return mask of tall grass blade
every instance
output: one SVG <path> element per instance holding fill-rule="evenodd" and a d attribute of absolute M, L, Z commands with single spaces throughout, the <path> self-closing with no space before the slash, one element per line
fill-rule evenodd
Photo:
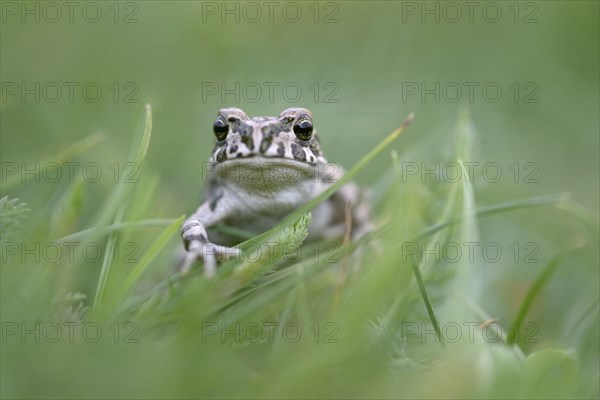
<path fill-rule="evenodd" d="M 75 230 L 77 221 L 80 218 L 83 207 L 84 188 L 85 188 L 84 182 L 81 177 L 77 177 L 74 181 L 64 192 L 53 209 L 51 216 L 52 223 L 49 237 L 52 238 Z"/>
<path fill-rule="evenodd" d="M 440 325 L 436 316 L 430 299 L 425 286 L 418 264 L 415 259 L 411 264 L 416 281 L 428 315 L 431 322 L 435 331 L 437 337 L 442 347 L 445 347 L 445 344 L 443 336 L 441 332 Z"/>
<path fill-rule="evenodd" d="M 106 226 L 88 229 L 77 232 L 53 240 L 58 243 L 62 243 L 72 241 L 80 241 L 86 239 L 96 239 L 115 232 L 130 230 L 143 230 L 149 228 L 157 228 L 169 226 L 175 219 L 145 219 L 147 220 L 135 221 L 129 221 L 116 223 Z"/>
<path fill-rule="evenodd" d="M 573 250 L 573 245 L 560 251 L 544 268 L 537 277 L 527 292 L 525 297 L 519 308 L 517 315 L 511 326 L 507 339 L 507 344 L 514 344 L 518 339 L 519 333 L 526 316 L 534 301 L 555 271 L 566 254 Z"/>
<path fill-rule="evenodd" d="M 379 143 L 368 153 L 364 156 L 334 184 L 291 214 L 282 221 L 279 225 L 284 226 L 299 218 L 303 214 L 310 211 L 338 190 L 344 185 L 352 180 L 370 163 L 403 133 L 414 118 L 414 114 L 410 113 L 401 126 L 390 133 L 384 140 Z M 264 235 L 270 236 L 270 231 Z"/>
<path fill-rule="evenodd" d="M 105 289 L 113 259 L 115 245 L 118 234 L 112 232 L 109 237 L 105 248 L 103 261 L 95 295 L 93 306 L 93 311 L 96 311 L 102 303 Z M 118 209 L 115 219 L 115 223 L 121 222 L 125 208 L 125 204 Z"/>
<path fill-rule="evenodd" d="M 131 192 L 131 186 L 121 180 L 113 191 L 95 226 L 106 224 L 105 220 L 109 220 L 116 211 L 113 224 L 121 224 L 126 205 Z M 135 162 L 139 169 L 146 154 L 149 144 L 152 127 L 152 117 L 150 105 L 146 105 L 146 111 L 145 122 L 143 130 L 137 134 L 130 149 L 128 160 L 130 162 Z M 117 234 L 112 232 L 108 239 L 94 300 L 93 307 L 93 311 L 97 311 L 103 300 L 111 266 Z"/>
<path fill-rule="evenodd" d="M 172 222 L 158 237 L 150 246 L 141 259 L 125 279 L 120 288 L 113 297 L 112 304 L 113 308 L 118 306 L 125 296 L 139 280 L 150 264 L 158 254 L 165 246 L 169 240 L 179 229 L 185 217 L 186 216 L 182 216 Z"/>
<path fill-rule="evenodd" d="M 132 143 L 126 163 L 132 163 L 140 171 L 148 148 L 151 136 L 152 126 L 152 114 L 150 105 L 146 105 L 145 110 L 146 111 L 143 128 L 137 130 L 138 132 Z M 97 219 L 92 226 L 102 226 L 107 225 L 114 215 L 116 211 L 128 196 L 132 189 L 132 185 L 123 179 L 121 179 L 111 194 Z"/>
<path fill-rule="evenodd" d="M 47 156 L 37 161 L 40 165 L 44 165 L 50 163 L 62 164 L 66 161 L 70 161 L 76 156 L 84 152 L 98 144 L 103 138 L 103 134 L 99 133 L 95 133 L 67 147 L 55 154 Z M 22 182 L 21 174 L 13 174 L 5 177 L 5 181 L 2 182 L 2 190 L 5 191 L 9 189 L 13 186 Z M 36 174 L 33 180 L 38 182 L 40 178 L 40 174 Z"/>

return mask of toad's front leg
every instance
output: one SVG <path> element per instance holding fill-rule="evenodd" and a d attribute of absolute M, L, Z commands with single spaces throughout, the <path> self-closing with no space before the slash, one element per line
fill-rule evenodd
<path fill-rule="evenodd" d="M 227 213 L 223 207 L 215 207 L 209 202 L 205 202 L 199 207 L 195 213 L 186 220 L 182 226 L 181 233 L 185 249 L 189 251 L 181 267 L 181 272 L 186 273 L 196 261 L 200 260 L 204 262 L 204 272 L 205 276 L 210 277 L 215 276 L 217 261 L 222 261 L 241 253 L 239 249 L 218 245 L 209 241 L 206 229 L 218 223 L 227 217 Z"/>

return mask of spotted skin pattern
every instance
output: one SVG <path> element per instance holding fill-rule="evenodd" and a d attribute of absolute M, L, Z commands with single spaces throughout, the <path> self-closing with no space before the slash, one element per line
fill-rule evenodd
<path fill-rule="evenodd" d="M 313 164 L 320 163 L 324 164 L 328 162 L 322 157 L 316 132 L 312 134 L 310 140 L 301 140 L 293 133 L 293 123 L 298 119 L 304 118 L 311 119 L 310 111 L 300 108 L 290 108 L 281 113 L 279 117 L 258 117 L 250 118 L 242 111 L 233 107 L 220 110 L 219 115 L 227 119 L 230 125 L 230 131 L 225 140 L 217 142 L 210 159 L 211 163 L 220 163 L 230 159 L 251 157 L 259 155 L 265 157 L 285 158 Z"/>
<path fill-rule="evenodd" d="M 208 164 L 210 175 L 205 188 L 205 200 L 196 211 L 182 225 L 182 240 L 188 253 L 182 267 L 185 272 L 199 259 L 205 263 L 204 273 L 208 276 L 214 275 L 217 263 L 239 253 L 239 249 L 232 247 L 239 241 L 210 229 L 216 225 L 224 224 L 258 234 L 272 227 L 284 217 L 323 191 L 342 176 L 344 172 L 339 166 L 327 162 L 320 148 L 317 133 L 313 126 L 311 112 L 303 108 L 288 108 L 276 117 L 249 117 L 239 108 L 224 108 L 219 111 L 213 127 L 217 140 Z M 357 238 L 372 228 L 364 192 L 350 182 L 313 210 L 313 222 L 309 230 L 311 238 L 342 236 L 345 230 L 345 211 L 347 204 L 351 203 L 352 235 Z"/>

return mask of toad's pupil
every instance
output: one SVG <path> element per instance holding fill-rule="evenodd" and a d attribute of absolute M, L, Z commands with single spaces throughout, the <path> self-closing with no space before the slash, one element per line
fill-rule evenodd
<path fill-rule="evenodd" d="M 294 132 L 299 139 L 302 140 L 309 140 L 311 136 L 313 128 L 312 124 L 309 120 L 304 120 L 294 125 Z"/>
<path fill-rule="evenodd" d="M 227 136 L 229 128 L 225 121 L 221 119 L 217 119 L 213 125 L 213 129 L 214 133 L 219 141 L 224 140 Z"/>

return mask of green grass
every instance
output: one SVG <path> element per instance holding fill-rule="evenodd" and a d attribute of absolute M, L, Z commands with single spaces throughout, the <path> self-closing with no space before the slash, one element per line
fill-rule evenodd
<path fill-rule="evenodd" d="M 40 1 L 41 21 L 12 7 L 35 9 L 35 2 L 1 2 L 0 34 L 0 394 L 1 398 L 552 398 L 600 398 L 600 277 L 599 168 L 600 3 L 596 1 L 495 1 L 503 13 L 500 22 L 486 20 L 482 4 L 473 6 L 472 21 L 462 1 L 460 21 L 446 21 L 456 8 L 440 2 L 440 21 L 430 12 L 438 2 L 369 1 L 299 2 L 304 19 L 294 24 L 282 17 L 283 3 L 275 5 L 272 23 L 264 6 L 262 21 L 253 22 L 204 13 L 209 1 L 98 2 L 103 18 L 95 24 L 83 18 L 83 4 L 74 7 L 73 22 L 61 1 L 62 19 L 56 23 L 43 20 L 56 9 Z M 214 144 L 210 126 L 219 107 L 239 106 L 250 115 L 276 115 L 287 107 L 309 107 L 326 158 L 352 172 L 346 176 L 372 192 L 371 204 L 377 229 L 363 239 L 334 247 L 305 241 L 316 199 L 264 235 L 253 237 L 231 227 L 220 227 L 245 240 L 241 247 L 248 258 L 222 264 L 214 280 L 206 281 L 198 264 L 186 277 L 176 273 L 180 218 L 197 208 L 203 188 L 202 166 Z M 431 169 L 451 162 L 461 179 L 453 180 L 407 173 L 408 165 Z M 78 162 L 72 181 L 65 172 L 55 183 L 33 167 Z M 503 178 L 493 183 L 483 178 L 483 164 L 500 165 Z M 89 101 L 81 90 L 89 82 L 102 87 L 101 100 Z M 388 136 L 412 110 L 417 117 L 399 137 Z M 86 163 L 98 163 L 103 177 L 94 183 L 83 172 Z M 229 91 L 236 86 L 264 88 L 258 99 Z M 502 87 L 502 98 L 491 102 L 482 90 L 486 84 Z M 13 88 L 33 88 L 36 83 L 51 90 L 39 94 L 9 94 Z M 499 261 L 482 251 L 483 245 L 496 243 L 504 251 Z M 281 90 L 289 83 L 303 90 L 297 102 Z M 51 100 L 53 82 L 64 89 L 59 101 Z M 430 90 L 406 96 L 405 84 Z M 5 173 L 7 167 L 30 170 L 27 176 Z M 479 242 L 471 260 L 464 242 Z M 457 84 L 463 90 L 459 102 L 449 98 Z M 448 249 L 447 256 L 437 260 L 430 249 Z M 78 83 L 70 101 L 66 82 Z M 207 83 L 221 88 L 212 96 L 205 89 Z M 468 97 L 466 83 L 475 83 L 473 99 Z M 250 336 L 236 337 L 236 324 Z M 448 92 L 430 93 L 437 83 Z M 457 243 L 464 253 L 452 260 Z M 251 336 L 258 323 L 263 336 Z M 333 11 L 335 21 L 320 21 Z M 53 343 L 57 325 L 62 336 Z M 133 11 L 135 21 L 122 21 Z M 266 84 L 276 84 L 271 97 Z M 52 260 L 58 246 L 63 256 Z"/>
<path fill-rule="evenodd" d="M 476 134 L 467 111 L 460 111 L 451 161 L 457 161 L 463 170 L 462 181 L 435 185 L 401 181 L 394 152 L 384 184 L 377 185 L 376 230 L 358 243 L 339 244 L 333 256 L 348 263 L 346 275 L 342 282 L 341 262 L 329 263 L 330 248 L 303 244 L 311 218 L 310 210 L 344 183 L 366 170 L 376 157 L 386 153 L 408 124 L 403 124 L 356 163 L 341 182 L 288 217 L 277 227 L 240 245 L 247 257 L 222 264 L 215 279 L 206 280 L 197 267 L 184 276 L 175 273 L 173 249 L 179 246 L 178 230 L 183 218 L 157 219 L 154 193 L 160 185 L 154 177 L 145 175 L 135 187 L 119 183 L 108 193 L 102 207 L 84 215 L 77 192 L 89 190 L 79 181 L 55 189 L 45 209 L 57 210 L 51 224 L 78 227 L 55 237 L 49 219 L 27 219 L 28 206 L 8 197 L 1 199 L 3 252 L 9 243 L 94 241 L 104 249 L 98 274 L 81 256 L 70 262 L 23 262 L 10 256 L 2 265 L 2 398 L 79 398 L 250 397 L 259 398 L 352 397 L 377 398 L 421 397 L 530 398 L 598 397 L 598 367 L 584 354 L 598 321 L 597 297 L 586 312 L 578 314 L 575 301 L 566 311 L 581 316 L 565 341 L 558 326 L 542 318 L 527 320 L 542 295 L 552 297 L 562 281 L 553 281 L 564 264 L 593 263 L 598 249 L 598 216 L 561 194 L 520 198 L 480 206 L 462 160 L 473 159 L 471 146 Z M 523 212 L 559 215 L 566 210 L 565 220 L 577 221 L 575 246 L 566 235 L 561 241 L 570 245 L 552 250 L 547 262 L 532 266 L 526 293 L 507 320 L 493 321 L 494 331 L 478 325 L 495 317 L 496 305 L 507 299 L 485 287 L 485 260 L 478 256 L 475 261 L 438 262 L 405 253 L 405 243 L 449 244 L 484 240 L 494 235 L 480 225 Z M 142 165 L 147 151 L 151 146 L 152 116 L 148 106 L 126 160 Z M 118 244 L 131 240 L 140 247 L 137 262 L 127 263 Z M 90 138 L 59 153 L 67 160 L 90 150 Z M 73 340 L 66 334 L 52 344 L 50 328 L 73 322 Z M 529 321 L 539 331 L 534 345 L 523 328 Z M 42 338 L 37 344 L 34 333 L 21 337 L 23 327 L 33 329 L 39 323 Z M 102 328 L 97 343 L 82 327 Z M 462 326 L 462 335 L 455 339 L 448 326 Z M 484 332 L 501 332 L 498 340 L 485 340 Z M 291 260 L 286 256 L 302 248 L 302 255 Z M 256 251 L 266 243 L 270 243 L 270 253 Z M 419 134 L 412 126 L 405 135 Z M 504 279 L 511 281 L 509 268 Z"/>

